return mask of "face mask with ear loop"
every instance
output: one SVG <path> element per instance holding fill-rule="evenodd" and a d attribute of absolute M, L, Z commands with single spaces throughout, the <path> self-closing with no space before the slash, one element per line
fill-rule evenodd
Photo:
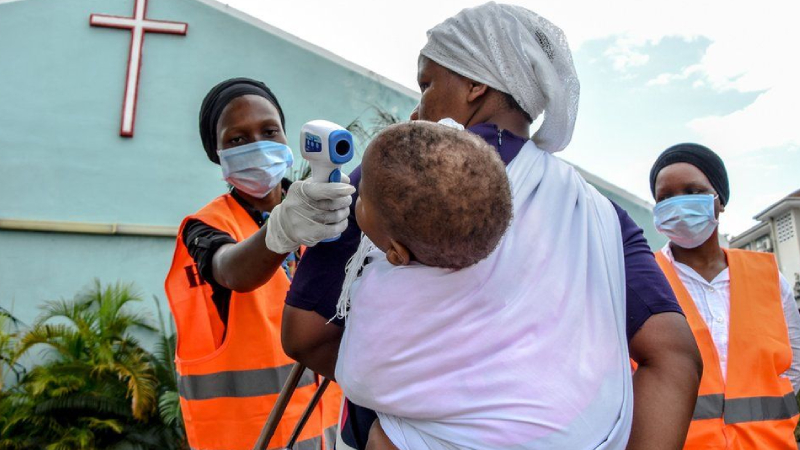
<path fill-rule="evenodd" d="M 709 194 L 694 194 L 677 196 L 658 202 L 653 211 L 655 228 L 665 235 L 675 244 L 686 249 L 696 248 L 705 242 L 711 236 L 718 225 L 718 221 L 715 217 L 714 201 L 717 196 Z"/>
<path fill-rule="evenodd" d="M 279 184 L 287 171 L 293 165 L 293 156 L 291 150 L 287 145 L 271 141 L 259 141 L 229 149 L 216 151 L 219 157 L 224 179 L 238 190 L 256 198 L 263 198 Z"/>

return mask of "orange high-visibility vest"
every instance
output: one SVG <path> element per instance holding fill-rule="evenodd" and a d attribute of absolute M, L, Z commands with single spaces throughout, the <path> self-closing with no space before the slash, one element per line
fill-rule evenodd
<path fill-rule="evenodd" d="M 774 255 L 732 249 L 726 250 L 730 280 L 730 313 L 727 380 L 723 377 L 717 352 L 709 330 L 693 301 L 669 260 L 660 252 L 656 252 L 656 258 L 676 294 L 697 342 L 704 364 L 697 402 L 684 448 L 693 450 L 706 449 L 775 449 L 798 450 L 793 433 L 798 421 L 798 409 L 793 388 L 789 380 L 781 376 L 791 365 L 792 353 L 781 298 L 778 270 Z"/>
<path fill-rule="evenodd" d="M 172 265 L 165 283 L 165 288 L 177 328 L 176 364 L 181 406 L 190 448 L 197 450 L 251 450 L 255 443 L 294 363 L 281 349 L 281 316 L 289 281 L 283 270 L 279 268 L 265 285 L 249 293 L 231 292 L 227 330 L 218 315 L 212 300 L 212 287 L 201 278 L 182 238 L 183 230 L 188 220 L 197 219 L 210 226 L 228 233 L 239 243 L 258 231 L 258 226 L 234 198 L 227 194 L 217 198 L 195 214 L 184 219 L 179 231 Z M 331 417 L 329 410 L 338 408 L 341 396 L 338 386 L 331 384 L 301 434 L 295 450 L 317 450 L 333 447 L 338 417 Z M 306 370 L 270 444 L 270 448 L 283 446 L 316 389 L 318 380 L 312 372 Z"/>

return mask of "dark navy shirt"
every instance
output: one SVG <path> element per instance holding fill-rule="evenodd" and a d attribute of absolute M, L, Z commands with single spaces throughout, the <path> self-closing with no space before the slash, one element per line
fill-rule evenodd
<path fill-rule="evenodd" d="M 301 260 L 285 302 L 291 306 L 310 311 L 314 311 L 327 319 L 335 316 L 337 302 L 345 276 L 344 268 L 359 246 L 361 232 L 355 220 L 355 206 L 356 192 L 353 197 L 347 229 L 337 241 L 319 244 L 307 250 Z M 649 317 L 658 313 L 682 311 L 668 282 L 658 266 L 641 229 L 622 208 L 612 202 L 620 221 L 623 246 L 626 281 L 627 338 L 629 342 Z M 491 124 L 481 124 L 468 129 L 480 136 L 497 149 L 504 164 L 509 164 L 528 140 L 514 135 Z M 357 448 L 363 448 L 370 425 L 375 416 L 373 412 L 350 403 L 348 410 L 348 418 L 342 431 L 345 442 Z M 360 166 L 350 175 L 351 183 L 358 189 L 361 171 Z M 333 320 L 336 324 L 342 326 L 342 320 Z"/>

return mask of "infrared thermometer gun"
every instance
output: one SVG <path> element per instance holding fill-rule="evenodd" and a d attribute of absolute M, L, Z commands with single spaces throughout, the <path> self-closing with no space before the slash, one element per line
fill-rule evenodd
<path fill-rule="evenodd" d="M 332 122 L 321 120 L 315 120 L 306 123 L 301 129 L 300 144 L 302 157 L 307 160 L 311 169 L 311 179 L 315 182 L 341 182 L 341 166 L 352 160 L 354 156 L 354 150 L 352 134 L 342 127 Z"/>
<path fill-rule="evenodd" d="M 344 128 L 332 122 L 321 120 L 315 120 L 306 123 L 301 129 L 300 142 L 301 155 L 309 164 L 311 171 L 311 181 L 320 183 L 335 182 L 341 182 L 341 167 L 353 159 L 354 155 L 354 150 L 352 134 Z M 322 241 L 327 242 L 338 240 L 339 236 Z"/>

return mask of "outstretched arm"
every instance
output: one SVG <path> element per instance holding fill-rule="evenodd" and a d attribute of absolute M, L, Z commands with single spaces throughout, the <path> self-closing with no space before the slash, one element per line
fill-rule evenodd
<path fill-rule="evenodd" d="M 264 241 L 266 234 L 266 225 L 256 233 L 239 243 L 222 245 L 215 253 L 212 260 L 212 267 L 214 280 L 223 287 L 238 292 L 248 292 L 258 288 L 267 282 L 281 266 L 287 254 L 278 254 L 266 248 Z"/>
<path fill-rule="evenodd" d="M 322 240 L 341 234 L 346 229 L 351 196 L 355 191 L 353 187 L 345 183 L 312 183 L 305 181 L 298 181 L 290 187 L 282 203 L 274 207 L 267 225 L 263 227 L 253 235 L 239 243 L 222 245 L 214 254 L 212 262 L 213 278 L 221 285 L 236 292 L 249 292 L 266 283 L 280 266 L 288 253 L 296 250 L 302 245 L 313 245 Z"/>

